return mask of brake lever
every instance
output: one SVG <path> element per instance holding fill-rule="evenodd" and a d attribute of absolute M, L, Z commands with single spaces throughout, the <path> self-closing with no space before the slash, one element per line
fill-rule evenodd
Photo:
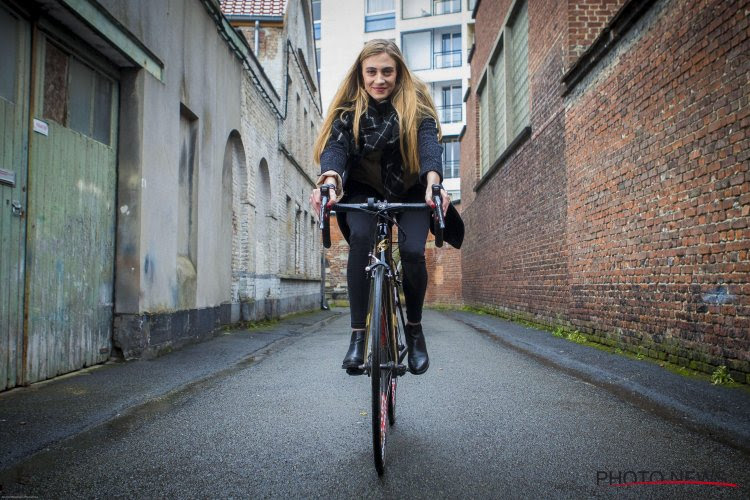
<path fill-rule="evenodd" d="M 321 195 L 321 200 L 319 218 L 319 229 L 325 229 L 325 220 L 328 215 L 326 209 L 328 203 L 330 199 L 330 185 L 325 184 L 320 187 Z"/>
<path fill-rule="evenodd" d="M 437 247 L 442 247 L 443 243 L 443 231 L 445 227 L 444 215 L 443 214 L 442 207 L 441 186 L 432 184 L 432 200 L 435 206 L 434 209 L 434 216 L 436 220 L 438 230 L 435 231 L 435 243 Z"/>
<path fill-rule="evenodd" d="M 323 248 L 330 248 L 331 244 L 330 233 L 330 228 L 329 224 L 330 220 L 330 212 L 327 207 L 330 197 L 330 189 L 336 187 L 329 184 L 325 184 L 321 186 L 321 189 L 320 221 L 319 226 L 322 232 Z"/>

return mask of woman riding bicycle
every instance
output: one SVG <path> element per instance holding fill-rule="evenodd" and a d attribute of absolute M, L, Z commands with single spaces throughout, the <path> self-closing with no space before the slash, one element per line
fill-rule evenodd
<path fill-rule="evenodd" d="M 423 202 L 434 208 L 431 198 L 431 186 L 442 182 L 442 150 L 436 110 L 426 85 L 410 72 L 398 47 L 391 41 L 379 39 L 367 43 L 350 69 L 333 99 L 314 147 L 314 160 L 322 166 L 317 185 L 329 184 L 335 186 L 329 205 L 337 202 L 360 203 L 371 197 L 392 202 Z M 428 279 L 424 253 L 430 222 L 430 211 L 406 212 L 397 217 L 400 230 L 399 247 L 403 271 L 403 286 L 407 315 L 405 334 L 408 352 L 408 366 L 411 373 L 422 374 L 429 368 L 429 361 L 421 322 L 423 305 Z M 375 217 L 365 213 L 340 213 L 337 217 L 340 228 L 350 246 L 347 269 L 347 278 L 352 330 L 350 345 L 341 367 L 355 375 L 364 358 L 364 343 L 369 290 L 365 268 L 374 243 Z M 316 214 L 320 208 L 320 189 L 315 189 L 309 198 Z M 451 203 L 447 193 L 441 189 L 443 213 Z"/>

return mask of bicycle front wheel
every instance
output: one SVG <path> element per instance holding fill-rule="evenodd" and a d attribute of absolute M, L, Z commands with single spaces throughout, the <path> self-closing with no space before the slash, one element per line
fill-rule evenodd
<path fill-rule="evenodd" d="M 384 272 L 384 268 L 377 268 L 374 273 L 371 284 L 371 305 L 369 329 L 369 335 L 372 348 L 371 355 L 372 419 L 372 430 L 375 467 L 379 475 L 384 474 L 386 441 L 390 394 L 394 377 L 391 361 L 393 357 L 389 332 L 389 320 L 387 302 L 387 291 Z"/>

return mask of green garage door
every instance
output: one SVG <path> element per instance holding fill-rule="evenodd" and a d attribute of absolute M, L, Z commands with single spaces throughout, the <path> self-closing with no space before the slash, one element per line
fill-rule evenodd
<path fill-rule="evenodd" d="M 115 230 L 117 82 L 112 73 L 105 73 L 100 62 L 90 59 L 92 51 L 72 49 L 40 31 L 35 43 L 35 101 L 33 105 L 33 130 L 30 141 L 26 277 L 27 283 L 26 367 L 25 382 L 38 381 L 104 361 L 110 356 L 112 334 L 114 246 Z"/>
<path fill-rule="evenodd" d="M 30 31 L 28 23 L 12 14 L 0 5 L 0 59 L 2 66 L 0 73 L 0 391 L 22 383 L 23 363 L 23 327 L 24 263 L 27 151 L 28 137 L 28 102 L 30 39 Z"/>

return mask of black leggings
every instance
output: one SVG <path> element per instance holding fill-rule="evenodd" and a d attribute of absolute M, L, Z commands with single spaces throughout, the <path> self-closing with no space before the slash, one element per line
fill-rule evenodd
<path fill-rule="evenodd" d="M 408 321 L 415 324 L 421 322 L 422 311 L 428 278 L 424 254 L 431 213 L 426 210 L 418 212 L 407 212 L 399 215 L 398 223 L 401 228 L 399 235 L 399 248 L 402 265 L 403 288 Z M 347 269 L 348 290 L 351 313 L 351 329 L 364 329 L 366 325 L 366 318 L 370 289 L 365 267 L 369 264 L 368 255 L 373 249 L 376 225 L 376 218 L 371 214 L 348 212 L 346 219 L 351 232 L 349 240 L 350 248 Z M 424 201 L 424 188 L 410 191 L 410 197 L 404 201 L 413 203 Z M 346 203 L 361 203 L 366 201 L 367 194 L 351 194 L 346 197 Z"/>

